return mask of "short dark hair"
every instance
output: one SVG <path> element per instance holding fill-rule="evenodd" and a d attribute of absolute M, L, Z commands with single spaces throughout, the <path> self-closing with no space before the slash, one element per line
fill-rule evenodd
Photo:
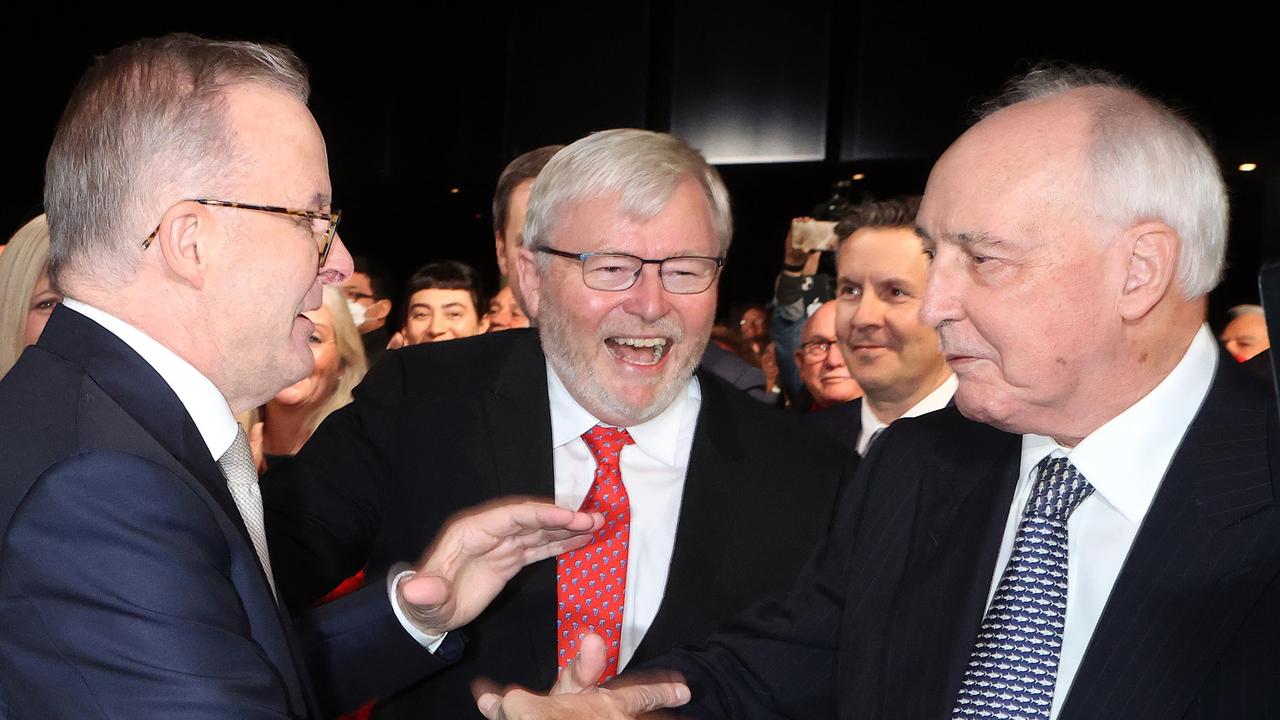
<path fill-rule="evenodd" d="M 861 227 L 914 227 L 922 198 L 918 195 L 896 197 L 879 201 L 868 201 L 854 206 L 844 218 L 839 221 L 835 227 L 836 236 L 841 243 Z"/>
<path fill-rule="evenodd" d="M 523 181 L 536 178 L 549 161 L 565 145 L 547 145 L 527 152 L 518 156 L 507 165 L 499 176 L 492 204 L 493 224 L 495 233 L 504 233 L 507 222 L 511 195 L 516 187 Z"/>
<path fill-rule="evenodd" d="M 487 302 L 480 276 L 471 266 L 463 262 L 450 260 L 431 263 L 418 269 L 408 282 L 404 296 L 404 310 L 406 318 L 412 296 L 417 292 L 428 289 L 461 290 L 468 291 L 478 318 L 483 316 L 487 307 Z"/>
<path fill-rule="evenodd" d="M 371 292 L 374 302 L 391 298 L 389 276 L 385 266 L 377 260 L 363 256 L 353 256 L 354 272 L 364 274 L 369 277 Z"/>

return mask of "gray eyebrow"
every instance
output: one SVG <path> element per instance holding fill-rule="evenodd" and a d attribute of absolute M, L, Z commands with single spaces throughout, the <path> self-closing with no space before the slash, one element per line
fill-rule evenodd
<path fill-rule="evenodd" d="M 977 232 L 963 231 L 961 232 L 944 232 L 943 236 L 947 241 L 970 248 L 977 244 L 998 245 L 1005 243 L 1004 239 L 986 232 Z M 914 230 L 916 235 L 921 239 L 927 249 L 937 243 L 932 237 L 922 226 L 916 226 Z"/>
<path fill-rule="evenodd" d="M 969 247 L 979 244 L 994 245 L 999 245 L 1005 242 L 1002 238 L 985 232 L 959 232 L 957 233 L 947 233 L 947 239 L 958 244 Z"/>

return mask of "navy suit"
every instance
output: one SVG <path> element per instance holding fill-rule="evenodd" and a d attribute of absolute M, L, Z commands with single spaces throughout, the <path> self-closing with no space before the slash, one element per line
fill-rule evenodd
<path fill-rule="evenodd" d="M 397 623 L 381 583 L 294 622 L 276 604 L 225 481 L 185 408 L 155 370 L 115 335 L 69 308 L 57 307 L 38 345 L 28 349 L 0 385 L 0 628 L 0 669 L 9 715 L 15 718 L 166 717 L 257 718 L 318 717 L 404 685 L 447 662 L 418 646 Z M 312 686 L 308 668 L 322 681 Z"/>
<path fill-rule="evenodd" d="M 695 694 L 689 714 L 709 718 L 949 718 L 985 607 L 1019 471 L 1021 438 L 965 419 L 953 408 L 894 423 L 870 451 L 857 481 L 842 500 L 833 532 L 786 600 L 757 607 L 700 652 L 678 651 L 652 663 L 684 671 Z M 1280 506 L 1276 503 L 1280 437 L 1275 406 L 1266 391 L 1224 355 L 1206 400 L 1185 434 L 1118 576 L 1062 708 L 1059 720 L 1143 720 L 1280 717 Z"/>

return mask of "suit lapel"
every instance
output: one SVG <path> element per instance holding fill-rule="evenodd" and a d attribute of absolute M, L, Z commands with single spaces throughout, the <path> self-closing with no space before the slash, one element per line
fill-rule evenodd
<path fill-rule="evenodd" d="M 1093 634 L 1062 711 L 1061 718 L 1128 717 L 1181 717 L 1209 672 L 1276 570 L 1266 551 L 1276 545 L 1278 520 L 1270 469 L 1274 460 L 1274 413 L 1265 394 L 1246 380 L 1224 355 L 1213 386 L 1174 457 L 1140 529 Z"/>
<path fill-rule="evenodd" d="M 948 717 L 985 610 L 1009 506 L 1018 479 L 1020 438 L 958 418 L 959 432 L 935 434 L 947 445 L 928 452 L 919 447 L 921 482 L 916 524 L 909 535 L 906 566 L 896 594 L 880 672 L 885 687 L 886 707 L 910 709 L 904 717 Z"/>
<path fill-rule="evenodd" d="M 709 592 L 708 583 L 714 583 L 726 554 L 724 539 L 734 537 L 733 524 L 739 514 L 732 511 L 734 505 L 735 465 L 743 460 L 745 454 L 735 430 L 736 424 L 730 416 L 724 387 L 706 378 L 705 371 L 699 370 L 697 374 L 702 392 L 701 406 L 696 423 L 683 490 L 672 556 L 666 584 L 658 612 L 633 656 L 632 662 L 644 661 L 655 654 L 651 648 L 670 648 L 682 636 L 679 615 L 691 592 Z"/>
<path fill-rule="evenodd" d="M 39 342 L 40 346 L 81 366 L 94 382 L 126 412 L 205 488 L 229 517 L 247 544 L 251 543 L 242 519 L 220 471 L 190 416 L 173 391 L 157 372 L 123 341 L 96 323 L 59 304 Z"/>
<path fill-rule="evenodd" d="M 507 361 L 482 399 L 488 436 L 483 442 L 487 442 L 494 462 L 498 494 L 554 499 L 555 492 L 550 413 L 545 360 L 535 331 L 506 331 L 522 335 L 511 347 Z M 539 678 L 548 686 L 555 676 L 555 563 L 540 561 L 521 573 L 524 583 L 535 596 L 533 603 L 539 613 L 526 623 Z"/>
<path fill-rule="evenodd" d="M 550 414 L 545 361 L 536 332 L 529 331 L 510 347 L 509 357 L 483 398 L 486 424 L 489 432 L 487 441 L 491 450 L 501 494 L 546 497 L 555 496 Z"/>

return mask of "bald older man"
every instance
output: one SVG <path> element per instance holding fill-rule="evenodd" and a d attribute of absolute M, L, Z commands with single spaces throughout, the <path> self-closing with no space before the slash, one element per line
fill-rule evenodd
<path fill-rule="evenodd" d="M 854 400 L 862 395 L 862 389 L 850 373 L 845 361 L 837 338 L 836 325 L 837 306 L 833 300 L 820 306 L 806 322 L 802 330 L 800 347 L 795 353 L 795 359 L 800 378 L 812 399 L 812 409 L 825 408 Z"/>

